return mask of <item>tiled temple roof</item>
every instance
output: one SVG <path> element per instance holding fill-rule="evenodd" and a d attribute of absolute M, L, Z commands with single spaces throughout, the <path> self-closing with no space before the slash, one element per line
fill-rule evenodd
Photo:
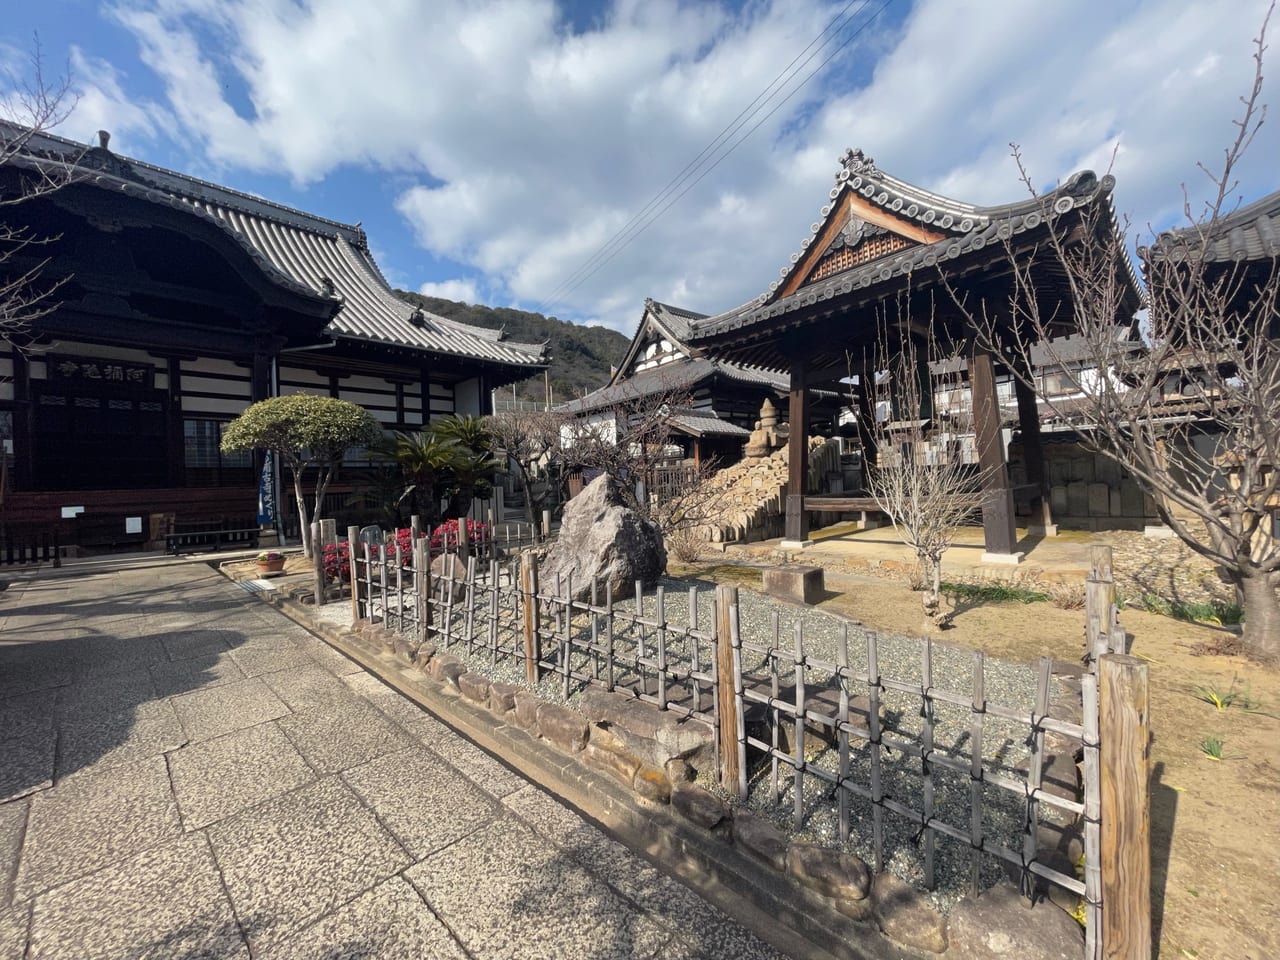
<path fill-rule="evenodd" d="M 177 209 L 218 226 L 233 238 L 276 285 L 297 294 L 332 303 L 334 312 L 325 332 L 339 338 L 390 345 L 425 352 L 476 359 L 516 367 L 540 368 L 546 362 L 544 345 L 507 341 L 501 332 L 460 323 L 426 312 L 396 297 L 374 262 L 362 227 L 329 220 L 238 191 L 110 152 L 105 146 L 90 147 L 46 133 L 32 134 L 23 128 L 0 122 L 0 143 L 26 138 L 16 162 L 69 165 L 76 184 L 87 184 Z"/>

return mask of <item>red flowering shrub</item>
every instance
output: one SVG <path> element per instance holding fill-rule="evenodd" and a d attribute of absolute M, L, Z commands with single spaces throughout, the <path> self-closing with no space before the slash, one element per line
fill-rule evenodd
<path fill-rule="evenodd" d="M 369 556 L 373 559 L 380 559 L 385 548 L 388 558 L 395 558 L 397 545 L 402 567 L 408 568 L 412 566 L 413 555 L 412 528 L 402 528 L 388 535 L 385 547 L 375 544 L 369 545 Z M 344 541 L 337 544 L 326 544 L 323 548 L 323 561 L 326 578 L 331 581 L 350 579 L 350 548 L 348 542 Z M 439 525 L 432 533 L 429 544 L 431 553 L 438 553 L 457 548 L 459 524 L 455 518 Z M 469 541 L 474 547 L 489 541 L 489 526 L 485 523 L 467 519 L 467 530 Z M 358 556 L 363 557 L 363 549 Z"/>

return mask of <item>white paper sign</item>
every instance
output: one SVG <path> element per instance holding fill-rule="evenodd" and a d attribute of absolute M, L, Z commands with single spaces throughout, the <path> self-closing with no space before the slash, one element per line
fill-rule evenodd
<path fill-rule="evenodd" d="M 138 517 L 126 517 L 126 534 L 140 534 L 142 531 L 142 519 L 139 515 Z"/>
<path fill-rule="evenodd" d="M 72 519 L 83 513 L 85 509 L 84 506 L 70 506 L 61 508 L 61 517 L 64 519 Z"/>

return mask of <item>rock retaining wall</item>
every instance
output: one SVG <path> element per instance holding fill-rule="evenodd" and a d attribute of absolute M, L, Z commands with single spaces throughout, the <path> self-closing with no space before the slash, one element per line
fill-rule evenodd
<path fill-rule="evenodd" d="M 642 804 L 668 807 L 714 841 L 733 845 L 765 869 L 820 896 L 832 910 L 884 935 L 904 957 L 926 957 L 941 954 L 956 960 L 995 960 L 999 958 L 1077 960 L 1083 948 L 1082 928 L 1067 914 L 1076 904 L 1043 889 L 1040 904 L 1032 912 L 1013 886 L 1004 883 L 972 900 L 964 900 L 945 918 L 926 896 L 888 872 L 873 876 L 868 864 L 850 852 L 795 840 L 762 816 L 734 807 L 694 780 L 714 776 L 714 729 L 704 721 L 680 718 L 622 694 L 590 689 L 580 700 L 579 709 L 540 700 L 530 692 L 469 670 L 459 659 L 428 644 L 417 646 L 402 636 L 372 623 L 359 624 L 355 633 L 443 686 L 443 691 L 490 713 L 504 724 L 520 728 L 580 764 L 624 786 Z M 1079 794 L 1073 741 L 1046 739 L 1047 789 Z M 1076 825 L 1047 818 L 1040 828 L 1040 840 L 1067 868 L 1078 859 L 1081 840 Z M 1054 703 L 1050 714 L 1079 722 L 1079 688 Z M 1024 879 L 1015 871 L 1010 879 Z"/>

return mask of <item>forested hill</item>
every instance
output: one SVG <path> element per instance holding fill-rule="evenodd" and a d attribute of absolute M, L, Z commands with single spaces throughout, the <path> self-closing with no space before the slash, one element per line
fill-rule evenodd
<path fill-rule="evenodd" d="M 508 308 L 491 308 L 397 290 L 397 295 L 429 312 L 464 323 L 491 329 L 505 329 L 508 338 L 517 342 L 538 343 L 547 342 L 551 361 L 549 373 L 556 403 L 603 386 L 609 379 L 611 366 L 620 362 L 630 342 L 630 337 L 604 327 L 582 326 L 540 314 Z M 544 377 L 540 376 L 517 385 L 517 395 L 522 399 L 542 400 L 545 395 Z"/>

